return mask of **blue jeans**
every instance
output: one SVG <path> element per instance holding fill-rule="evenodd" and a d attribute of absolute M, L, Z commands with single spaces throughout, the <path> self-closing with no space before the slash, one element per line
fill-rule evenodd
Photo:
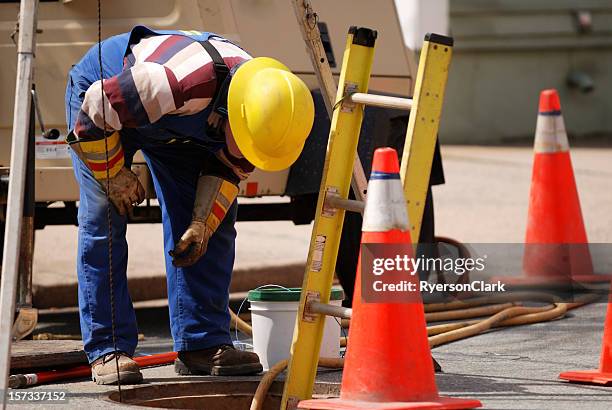
<path fill-rule="evenodd" d="M 189 129 L 194 131 L 193 123 L 204 124 L 196 118 L 173 117 L 174 124 L 155 124 L 142 129 L 123 129 L 120 133 L 125 155 L 126 166 L 130 166 L 135 152 L 141 149 L 151 172 L 162 213 L 166 272 L 171 329 L 175 351 L 199 350 L 222 344 L 231 344 L 229 329 L 228 294 L 234 260 L 236 203 L 231 206 L 219 227 L 208 243 L 208 250 L 197 263 L 187 268 L 174 268 L 169 254 L 191 222 L 197 181 L 200 172 L 212 155 L 208 150 L 192 143 L 165 144 L 161 140 L 168 139 L 168 134 L 175 135 L 171 130 Z M 85 352 L 90 362 L 113 350 L 111 327 L 111 313 L 108 238 L 107 203 L 104 191 L 89 169 L 73 152 L 72 159 L 75 175 L 80 187 L 80 201 L 78 215 L 78 288 L 81 329 Z M 111 205 L 112 245 L 112 274 L 117 349 L 133 355 L 137 344 L 137 327 L 134 309 L 128 292 L 126 273 L 128 253 L 126 234 L 127 218 L 120 216 Z M 91 84 L 100 78 L 97 66 L 97 49 L 94 45 L 70 72 L 66 92 L 67 129 L 72 130 L 85 93 Z M 105 79 L 121 71 L 123 52 L 127 38 L 125 34 L 104 42 L 103 47 Z"/>
<path fill-rule="evenodd" d="M 134 132 L 123 138 L 127 164 L 131 163 L 133 155 L 138 148 L 142 150 L 152 174 L 157 195 L 162 212 L 163 232 L 171 331 L 176 351 L 197 350 L 231 342 L 229 331 L 228 292 L 234 260 L 235 224 L 237 204 L 233 204 L 220 226 L 209 242 L 207 252 L 195 265 L 185 268 L 174 268 L 169 252 L 190 224 L 199 170 L 207 155 L 189 144 L 163 145 L 159 143 L 150 143 Z M 73 152 L 73 166 L 80 189 L 80 201 L 78 213 L 78 287 L 81 328 L 85 351 L 90 362 L 113 350 L 111 327 L 111 313 L 108 240 L 107 203 L 104 191 L 89 169 Z M 126 273 L 128 250 L 125 234 L 127 218 L 120 216 L 111 205 L 112 235 L 112 263 L 117 349 L 133 355 L 137 344 L 137 323 L 128 290 Z"/>

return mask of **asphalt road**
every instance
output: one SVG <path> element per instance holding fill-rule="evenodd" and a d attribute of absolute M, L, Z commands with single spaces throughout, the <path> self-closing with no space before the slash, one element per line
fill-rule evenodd
<path fill-rule="evenodd" d="M 556 375 L 565 370 L 597 368 L 606 305 L 594 304 L 571 312 L 566 318 L 552 322 L 494 331 L 487 334 L 436 348 L 433 354 L 441 363 L 445 372 L 436 376 L 441 394 L 479 399 L 489 409 L 612 409 L 612 388 L 568 384 L 558 380 Z M 520 243 L 524 237 L 531 169 L 532 153 L 528 148 L 468 147 L 442 147 L 447 184 L 434 188 L 437 233 L 473 243 Z M 609 210 L 612 199 L 612 149 L 579 148 L 571 151 L 588 236 L 591 243 L 612 243 L 612 214 Z M 237 267 L 244 266 L 303 262 L 306 257 L 311 227 L 295 227 L 289 223 L 255 223 L 238 223 Z M 49 227 L 37 233 L 34 281 L 39 284 L 75 281 L 76 230 L 72 227 Z M 130 247 L 129 275 L 163 275 L 160 225 L 136 225 L 129 228 L 128 236 Z M 171 348 L 168 327 L 166 307 L 138 308 L 139 326 L 145 337 L 139 348 L 140 354 L 166 351 Z M 103 398 L 116 388 L 97 386 L 88 381 L 82 381 L 35 388 L 69 391 L 71 400 L 67 406 L 45 405 L 25 405 L 18 408 L 107 408 L 113 405 Z M 73 313 L 49 313 L 42 315 L 39 331 L 62 333 L 78 333 L 77 314 Z M 144 370 L 148 384 L 164 384 L 174 381 L 194 382 L 203 378 L 184 379 L 173 374 L 172 366 Z M 320 377 L 340 381 L 340 372 L 324 372 Z M 398 341 L 397 349 L 406 348 L 411 341 Z"/>
<path fill-rule="evenodd" d="M 547 323 L 500 329 L 483 335 L 441 346 L 433 350 L 434 357 L 441 363 L 444 373 L 437 374 L 436 379 L 440 394 L 455 397 L 463 397 L 481 400 L 485 409 L 532 409 L 603 410 L 612 408 L 612 387 L 599 387 L 569 383 L 558 380 L 557 376 L 562 371 L 594 368 L 598 366 L 605 309 L 605 304 L 593 304 L 570 312 L 566 318 Z M 70 382 L 35 387 L 26 391 L 66 391 L 69 401 L 61 405 L 22 403 L 8 408 L 50 408 L 83 408 L 94 409 L 123 407 L 108 401 L 108 395 L 116 390 L 117 386 L 98 386 L 88 380 L 83 379 Z M 168 351 L 172 348 L 167 321 L 159 319 L 167 316 L 166 307 L 141 308 L 137 312 L 141 332 L 145 333 L 145 340 L 140 342 L 138 354 L 148 354 Z M 172 366 L 164 366 L 144 370 L 145 386 L 164 385 L 171 383 L 190 383 L 215 380 L 209 377 L 185 377 L 174 374 Z M 76 331 L 76 312 L 70 313 L 46 313 L 41 318 L 44 331 L 65 333 Z M 321 370 L 317 380 L 338 383 L 341 379 L 341 371 Z M 230 379 L 231 383 L 256 380 L 256 377 Z M 410 341 L 398 341 L 397 349 L 408 348 Z M 372 336 L 372 344 L 377 345 L 376 336 Z M 397 373 L 411 370 L 397 368 Z"/>

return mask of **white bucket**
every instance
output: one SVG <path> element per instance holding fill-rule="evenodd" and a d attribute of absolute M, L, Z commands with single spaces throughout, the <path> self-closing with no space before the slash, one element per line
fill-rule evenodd
<path fill-rule="evenodd" d="M 288 291 L 280 289 L 266 289 L 262 291 L 256 291 L 259 295 L 254 299 L 296 299 L 291 301 L 281 300 L 253 300 L 253 291 L 249 292 L 249 297 L 252 323 L 254 352 L 258 355 L 265 371 L 278 362 L 289 358 L 291 345 L 299 303 L 300 289 L 293 288 Z M 320 352 L 320 357 L 339 357 L 341 328 L 335 318 L 327 316 L 325 324 L 323 337 Z M 340 307 L 342 299 L 342 291 L 335 288 L 332 294 L 332 299 L 329 303 Z M 284 297 L 275 297 L 282 292 Z"/>

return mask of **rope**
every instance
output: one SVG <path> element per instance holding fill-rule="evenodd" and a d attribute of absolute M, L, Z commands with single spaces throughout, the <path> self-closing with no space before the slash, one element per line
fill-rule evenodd
<path fill-rule="evenodd" d="M 111 318 L 111 325 L 112 339 L 117 378 L 118 393 L 120 404 L 122 401 L 122 393 L 119 368 L 119 358 L 116 340 L 115 313 L 114 283 L 113 278 L 112 247 L 113 243 L 112 239 L 113 233 L 110 194 L 110 171 L 108 166 L 109 158 L 108 141 L 106 137 L 106 129 L 104 95 L 104 85 L 103 81 L 104 77 L 102 59 L 102 48 L 101 44 L 102 40 L 101 29 L 101 0 L 97 0 L 98 60 L 100 72 L 101 94 L 104 144 L 105 148 L 105 157 L 107 165 L 106 170 L 106 187 L 105 191 L 106 199 L 106 210 L 108 229 L 108 257 L 110 296 Z"/>

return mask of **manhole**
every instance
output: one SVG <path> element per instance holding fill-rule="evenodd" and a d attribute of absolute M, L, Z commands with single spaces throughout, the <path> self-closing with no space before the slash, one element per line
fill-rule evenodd
<path fill-rule="evenodd" d="M 174 383 L 145 386 L 122 390 L 122 404 L 129 405 L 158 408 L 187 409 L 240 410 L 249 408 L 259 382 L 258 380 L 220 380 Z M 263 410 L 277 410 L 280 406 L 283 387 L 283 382 L 277 380 L 271 386 L 263 405 Z M 340 392 L 340 383 L 317 382 L 314 387 L 313 396 L 319 398 L 338 397 Z M 108 397 L 111 401 L 118 402 L 119 398 L 118 392 L 114 391 Z"/>

